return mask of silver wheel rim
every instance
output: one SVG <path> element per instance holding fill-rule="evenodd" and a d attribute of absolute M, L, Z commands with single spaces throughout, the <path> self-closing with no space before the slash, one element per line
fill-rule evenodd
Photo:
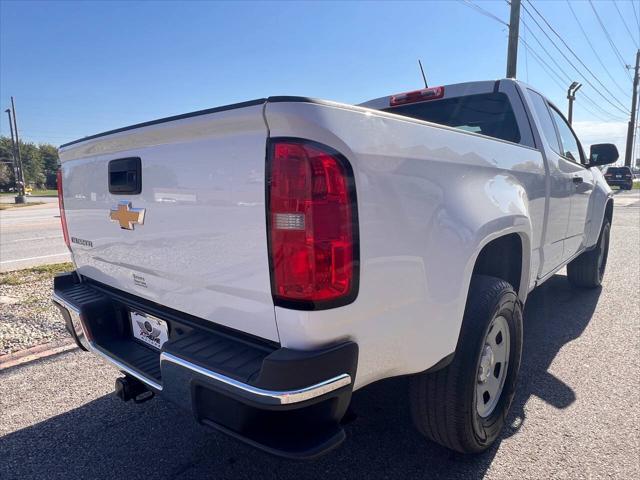
<path fill-rule="evenodd" d="M 484 418 L 489 416 L 494 410 L 500 398 L 508 370 L 508 364 L 510 345 L 510 338 L 508 322 L 503 316 L 497 316 L 493 320 L 486 334 L 480 354 L 476 379 L 476 407 L 478 415 Z"/>

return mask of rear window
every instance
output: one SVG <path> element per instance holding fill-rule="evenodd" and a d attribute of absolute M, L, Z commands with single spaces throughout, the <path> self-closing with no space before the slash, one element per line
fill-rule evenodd
<path fill-rule="evenodd" d="M 630 168 L 626 167 L 608 167 L 606 171 L 606 173 L 611 174 L 630 174 L 631 172 Z"/>
<path fill-rule="evenodd" d="M 422 120 L 440 124 L 512 142 L 519 143 L 521 138 L 516 119 L 508 97 L 503 93 L 489 93 L 422 102 L 384 109 L 384 111 Z"/>

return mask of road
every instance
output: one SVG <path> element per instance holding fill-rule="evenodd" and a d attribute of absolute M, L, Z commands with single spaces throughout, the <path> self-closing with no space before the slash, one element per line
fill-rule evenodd
<path fill-rule="evenodd" d="M 70 256 L 63 240 L 58 207 L 57 198 L 42 197 L 35 200 L 47 202 L 43 205 L 14 208 L 0 211 L 0 272 L 14 270 L 36 265 L 70 261 Z"/>
<path fill-rule="evenodd" d="M 346 427 L 348 438 L 342 447 L 314 462 L 295 462 L 274 458 L 196 424 L 191 417 L 159 398 L 140 405 L 124 404 L 111 394 L 117 371 L 92 355 L 74 351 L 0 373 L 0 479 L 58 478 L 73 479 L 98 478 L 215 479 L 392 478 L 525 479 L 640 478 L 640 195 L 621 193 L 615 208 L 609 262 L 603 288 L 594 290 L 571 289 L 563 273 L 556 275 L 529 296 L 525 313 L 525 344 L 519 385 L 506 430 L 497 445 L 483 455 L 465 457 L 423 440 L 414 430 L 409 419 L 406 377 L 379 382 L 354 394 L 353 405 L 357 418 Z"/>

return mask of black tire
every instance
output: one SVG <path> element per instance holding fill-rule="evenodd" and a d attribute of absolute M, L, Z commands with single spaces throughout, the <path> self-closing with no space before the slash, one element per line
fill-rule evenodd
<path fill-rule="evenodd" d="M 501 279 L 482 275 L 473 275 L 471 282 L 465 312 L 454 358 L 448 366 L 435 372 L 418 374 L 412 377 L 410 387 L 410 402 L 413 421 L 418 430 L 429 439 L 446 447 L 462 453 L 479 453 L 490 447 L 502 430 L 515 391 L 522 350 L 522 307 L 512 286 Z M 510 342 L 506 377 L 498 400 L 492 412 L 484 418 L 479 415 L 476 406 L 476 389 L 480 357 L 484 347 L 485 338 L 494 318 L 504 316 L 508 325 Z"/>
<path fill-rule="evenodd" d="M 598 241 L 595 248 L 583 253 L 567 265 L 567 273 L 568 279 L 573 286 L 581 288 L 596 288 L 600 286 L 604 275 L 608 257 L 610 230 L 611 228 L 609 220 L 605 216 Z"/>

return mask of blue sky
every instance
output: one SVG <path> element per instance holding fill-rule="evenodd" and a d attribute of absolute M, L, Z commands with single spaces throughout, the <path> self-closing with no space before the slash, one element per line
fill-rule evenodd
<path fill-rule="evenodd" d="M 457 0 L 428 2 L 318 3 L 271 2 L 29 2 L 0 1 L 0 107 L 7 108 L 10 95 L 16 96 L 20 133 L 25 140 L 58 144 L 90 134 L 154 118 L 271 95 L 304 95 L 351 103 L 422 86 L 416 60 L 422 58 L 431 85 L 504 77 L 508 28 Z M 628 111 L 631 86 L 587 1 L 572 1 L 573 8 L 611 76 L 628 92 L 626 97 L 604 71 L 573 18 L 566 1 L 536 1 L 535 5 L 607 88 L 602 88 L 590 77 L 604 95 L 617 97 Z M 593 3 L 626 62 L 633 63 L 639 29 L 631 2 L 622 0 Z M 575 117 L 577 129 L 592 141 L 594 136 L 603 141 L 624 135 L 627 119 L 586 84 L 582 90 L 619 121 L 584 103 L 602 119 L 583 110 L 579 91 Z M 542 90 L 562 108 L 566 107 L 565 93 L 521 46 L 517 76 Z M 510 9 L 505 0 L 475 2 L 507 23 Z M 581 80 L 539 31 L 538 37 L 569 74 Z M 550 62 L 531 34 L 522 28 L 525 40 Z M 8 134 L 8 123 L 4 112 L 0 118 L 1 134 Z M 614 5 L 619 8 L 635 40 L 626 30 Z M 538 30 L 534 23 L 523 11 L 523 18 L 534 32 Z M 636 2 L 636 12 L 640 16 L 640 2 Z"/>

